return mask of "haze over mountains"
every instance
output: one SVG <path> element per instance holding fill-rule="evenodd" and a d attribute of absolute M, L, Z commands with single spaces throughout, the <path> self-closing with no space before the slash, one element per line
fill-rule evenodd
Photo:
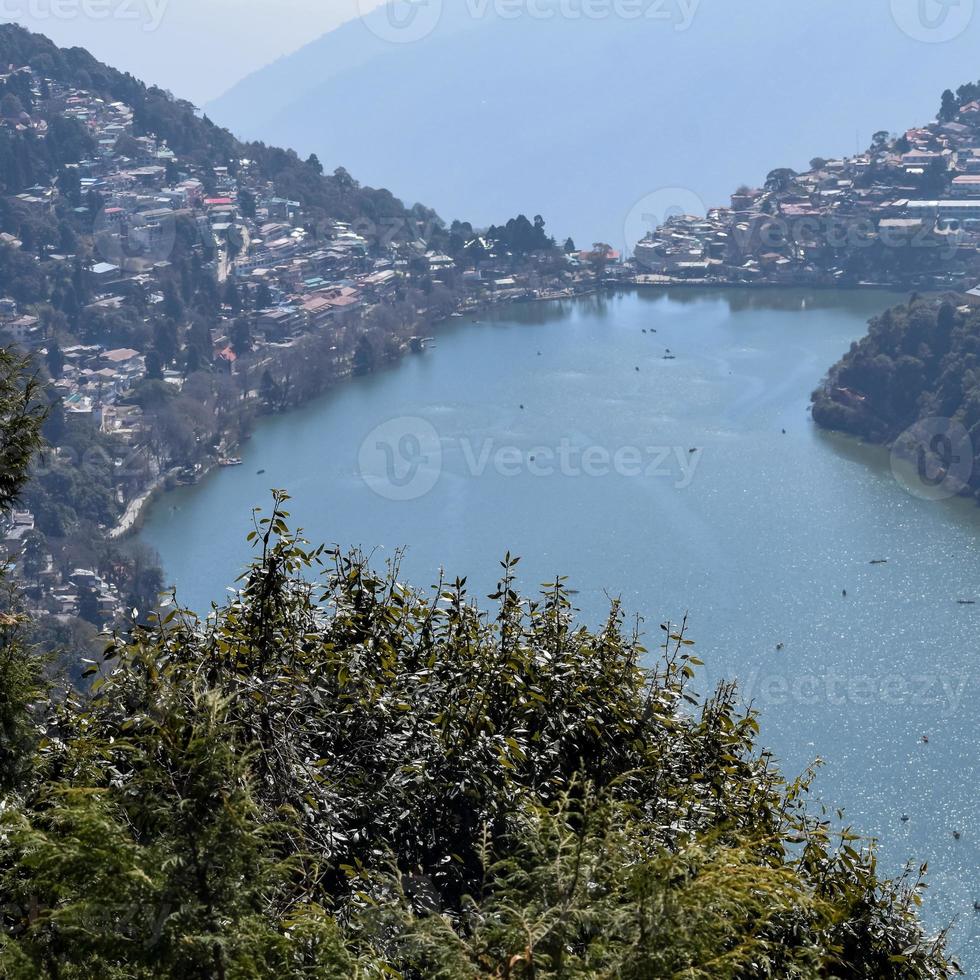
<path fill-rule="evenodd" d="M 444 9 L 432 33 L 409 43 L 395 43 L 386 10 L 344 25 L 244 80 L 206 107 L 211 117 L 240 136 L 293 146 L 303 155 L 315 151 L 328 169 L 343 165 L 368 183 L 387 187 L 405 199 L 427 201 L 446 218 L 464 217 L 487 223 L 520 211 L 545 215 L 552 233 L 624 246 L 628 214 L 661 212 L 666 202 L 687 209 L 698 197 L 708 205 L 724 203 L 739 182 L 758 183 L 776 166 L 805 167 L 811 158 L 865 149 L 876 129 L 900 130 L 936 115 L 936 92 L 980 75 L 975 53 L 980 27 L 974 22 L 949 43 L 924 43 L 928 30 L 900 30 L 892 9 L 903 0 L 858 5 L 848 0 L 825 0 L 817 10 L 800 0 L 704 1 L 651 5 L 649 18 L 510 16 L 468 0 Z M 431 14 L 424 8 L 410 30 L 419 33 Z M 688 192 L 644 197 L 668 187 L 686 188 Z"/>
<path fill-rule="evenodd" d="M 285 52 L 295 51 L 315 37 L 334 28 L 376 5 L 378 0 L 168 0 L 9 0 L 0 6 L 0 22 L 12 21 L 49 37 L 59 45 L 84 47 L 101 60 L 198 104 L 220 95 L 245 75 L 264 66 Z"/>

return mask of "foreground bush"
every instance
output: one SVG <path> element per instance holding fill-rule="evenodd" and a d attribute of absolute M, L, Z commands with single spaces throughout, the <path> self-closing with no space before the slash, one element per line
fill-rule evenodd
<path fill-rule="evenodd" d="M 567 591 L 560 580 L 529 601 L 512 588 L 516 560 L 506 558 L 492 616 L 479 611 L 459 580 L 422 595 L 399 583 L 397 567 L 376 575 L 360 558 L 309 547 L 288 530 L 279 494 L 274 512 L 252 534 L 259 553 L 234 600 L 204 621 L 178 609 L 114 644 L 91 671 L 91 692 L 71 696 L 43 718 L 27 774 L 4 800 L 0 846 L 0 975 L 25 978 L 494 977 L 759 978 L 937 978 L 952 975 L 940 939 L 926 940 L 917 919 L 919 879 L 888 883 L 877 878 L 874 855 L 805 806 L 809 778 L 787 784 L 755 742 L 759 726 L 726 685 L 701 704 L 688 689 L 698 663 L 683 629 L 664 625 L 659 654 L 647 653 L 615 604 L 601 630 L 576 627 Z"/>

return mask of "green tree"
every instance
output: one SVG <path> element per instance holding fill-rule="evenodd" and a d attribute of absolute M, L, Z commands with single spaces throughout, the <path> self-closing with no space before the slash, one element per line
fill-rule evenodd
<path fill-rule="evenodd" d="M 956 118 L 959 110 L 959 103 L 956 97 L 952 91 L 948 89 L 942 93 L 941 106 L 938 115 L 938 119 L 942 122 L 949 122 Z"/>
<path fill-rule="evenodd" d="M 888 131 L 882 130 L 883 131 L 878 131 L 873 134 L 871 148 L 874 153 L 882 153 L 887 147 L 889 136 Z"/>
<path fill-rule="evenodd" d="M 162 380 L 164 360 L 159 351 L 152 347 L 145 355 L 146 378 L 149 380 Z"/>
<path fill-rule="evenodd" d="M 233 324 L 230 337 L 232 348 L 236 354 L 240 356 L 249 352 L 252 344 L 251 331 L 249 321 L 247 317 L 239 317 Z"/>
<path fill-rule="evenodd" d="M 798 175 L 795 171 L 789 168 L 777 168 L 769 173 L 766 179 L 765 186 L 767 190 L 778 193 L 783 193 L 787 191 L 792 187 L 795 180 Z"/>
<path fill-rule="evenodd" d="M 279 386 L 267 367 L 263 372 L 260 382 L 260 387 L 259 389 L 260 397 L 267 411 L 274 411 L 279 407 L 280 393 Z"/>
<path fill-rule="evenodd" d="M 65 360 L 64 355 L 57 340 L 54 338 L 48 346 L 46 357 L 46 361 L 49 372 L 52 378 L 56 380 L 60 378 L 64 368 Z"/>
<path fill-rule="evenodd" d="M 239 192 L 238 199 L 239 208 L 243 216 L 250 219 L 254 219 L 256 214 L 256 202 L 255 195 L 245 188 Z"/>
<path fill-rule="evenodd" d="M 14 601 L 4 590 L 0 611 L 0 795 L 19 787 L 34 763 L 33 750 L 38 737 L 36 714 L 45 688 L 40 661 L 25 648 L 24 619 L 17 610 Z M 6 516 L 27 483 L 30 461 L 41 445 L 40 429 L 44 420 L 36 379 L 29 372 L 29 361 L 6 349 L 0 349 L 0 516 Z M 0 570 L 0 588 L 5 584 Z"/>
<path fill-rule="evenodd" d="M 256 310 L 265 310 L 272 306 L 272 297 L 270 289 L 267 283 L 263 281 L 259 283 L 256 291 L 255 306 Z"/>
<path fill-rule="evenodd" d="M 44 571 L 47 557 L 47 544 L 45 536 L 41 532 L 34 531 L 24 537 L 21 559 L 23 574 L 26 579 L 37 585 L 41 575 Z"/>
<path fill-rule="evenodd" d="M 358 338 L 352 361 L 353 373 L 360 375 L 370 373 L 376 369 L 378 362 L 378 356 L 377 351 L 370 337 L 366 334 L 361 334 Z"/>
<path fill-rule="evenodd" d="M 873 852 L 846 829 L 837 833 L 805 804 L 812 775 L 787 783 L 756 744 L 759 725 L 727 684 L 702 702 L 688 688 L 699 662 L 683 627 L 665 624 L 660 656 L 650 659 L 617 605 L 595 633 L 574 623 L 571 594 L 560 579 L 530 600 L 514 590 L 518 559 L 506 556 L 491 616 L 476 609 L 462 580 L 441 583 L 436 601 L 403 585 L 396 565 L 379 575 L 361 557 L 312 547 L 287 528 L 284 493 L 251 534 L 259 554 L 228 605 L 205 620 L 175 609 L 113 643 L 89 698 L 70 696 L 60 713 L 59 737 L 39 746 L 37 790 L 12 801 L 3 815 L 0 898 L 9 926 L 0 939 L 0 973 L 28 977 L 320 977 L 547 978 L 603 976 L 751 980 L 760 976 L 824 980 L 939 980 L 953 975 L 941 941 L 925 938 L 915 912 L 921 881 L 880 881 Z"/>
<path fill-rule="evenodd" d="M 19 97 L 10 91 L 2 96 L 0 100 L 0 114 L 5 118 L 17 118 L 24 110 L 24 106 Z"/>
<path fill-rule="evenodd" d="M 0 349 L 0 513 L 7 511 L 17 498 L 28 477 L 28 466 L 40 443 L 40 430 L 46 415 L 37 378 L 30 373 L 30 361 L 8 349 Z"/>
<path fill-rule="evenodd" d="M 154 322 L 153 329 L 153 345 L 159 353 L 164 365 L 169 365 L 175 362 L 179 351 L 179 341 L 176 323 L 168 318 L 163 318 Z"/>
<path fill-rule="evenodd" d="M 105 619 L 100 606 L 98 593 L 94 588 L 88 587 L 80 587 L 79 592 L 78 615 L 87 622 L 100 627 Z"/>
<path fill-rule="evenodd" d="M 184 310 L 176 287 L 173 282 L 169 281 L 164 284 L 163 294 L 164 298 L 163 305 L 163 313 L 172 320 L 177 322 L 182 318 Z"/>

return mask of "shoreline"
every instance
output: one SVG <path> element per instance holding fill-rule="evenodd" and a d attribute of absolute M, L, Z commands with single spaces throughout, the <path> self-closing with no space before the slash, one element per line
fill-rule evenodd
<path fill-rule="evenodd" d="M 107 538 L 111 541 L 123 539 L 139 527 L 146 508 L 155 497 L 162 492 L 167 492 L 166 483 L 179 469 L 174 468 L 155 478 L 149 486 L 140 494 L 129 502 L 117 524 L 107 532 Z"/>
<path fill-rule="evenodd" d="M 167 483 L 179 472 L 182 466 L 174 466 L 165 473 L 155 479 L 152 484 L 136 497 L 129 501 L 123 514 L 115 526 L 108 530 L 107 537 L 111 541 L 121 540 L 138 531 L 148 508 L 158 496 L 168 493 L 176 487 L 168 487 Z M 595 294 L 604 290 L 613 291 L 615 287 L 594 286 L 588 289 L 572 292 L 567 295 L 550 295 L 507 299 L 479 305 L 460 312 L 462 316 L 455 319 L 473 318 L 507 306 L 524 305 L 539 302 L 564 302 Z M 268 413 L 272 417 L 288 414 L 311 403 L 331 391 L 331 385 L 300 404 Z M 193 485 L 200 483 L 219 467 L 218 459 L 200 462 L 201 470 Z M 455 320 L 452 315 L 428 321 L 424 328 L 434 330 Z M 413 353 L 409 346 L 405 344 L 398 361 L 382 366 L 389 369 L 397 367 L 408 354 Z M 337 384 L 348 384 L 356 375 L 350 370 L 337 377 Z M 238 443 L 226 445 L 225 455 L 230 455 L 239 450 L 242 444 Z M 379 373 L 379 369 L 375 369 L 372 374 Z"/>

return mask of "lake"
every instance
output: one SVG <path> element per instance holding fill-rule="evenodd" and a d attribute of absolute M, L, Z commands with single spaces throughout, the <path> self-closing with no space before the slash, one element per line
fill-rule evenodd
<path fill-rule="evenodd" d="M 314 541 L 361 547 L 381 564 L 404 546 L 403 577 L 424 588 L 440 574 L 468 576 L 472 594 L 491 593 L 505 551 L 518 555 L 525 590 L 567 574 L 584 618 L 595 624 L 618 595 L 629 612 L 644 615 L 651 646 L 660 642 L 659 623 L 689 615 L 689 634 L 704 662 L 700 691 L 724 677 L 740 681 L 745 699 L 761 710 L 762 740 L 793 775 L 818 758 L 825 760 L 814 792 L 829 804 L 844 806 L 854 827 L 881 840 L 884 865 L 892 872 L 909 860 L 929 862 L 932 886 L 925 902 L 930 927 L 957 918 L 953 946 L 973 969 L 980 967 L 978 778 L 976 723 L 979 606 L 958 605 L 958 598 L 980 598 L 980 509 L 964 501 L 927 501 L 894 476 L 887 452 L 818 431 L 808 417 L 809 396 L 828 367 L 864 332 L 867 319 L 900 297 L 880 293 L 674 289 L 507 308 L 477 323 L 459 319 L 439 330 L 435 348 L 390 370 L 351 382 L 298 412 L 265 420 L 243 451 L 244 464 L 160 498 L 148 514 L 141 538 L 157 549 L 183 603 L 200 611 L 221 598 L 250 557 L 245 541 L 254 505 L 268 506 L 271 486 L 290 491 L 292 519 Z"/>

